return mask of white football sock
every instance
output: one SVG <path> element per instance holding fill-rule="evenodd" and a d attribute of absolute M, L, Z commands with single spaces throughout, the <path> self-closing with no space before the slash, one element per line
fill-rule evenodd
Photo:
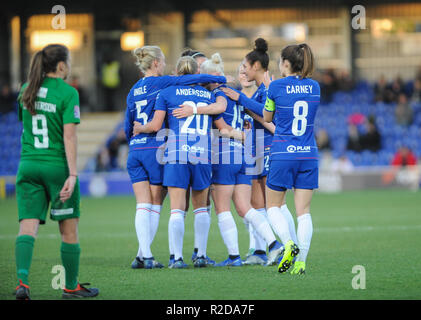
<path fill-rule="evenodd" d="M 244 219 L 245 219 L 252 225 L 255 231 L 259 236 L 263 238 L 265 242 L 269 245 L 276 240 L 276 238 L 267 220 L 264 215 L 253 208 L 252 208 L 245 214 Z"/>
<path fill-rule="evenodd" d="M 255 249 L 255 243 L 254 230 L 251 224 L 245 219 L 243 219 L 244 224 L 249 235 L 249 249 Z"/>
<path fill-rule="evenodd" d="M 294 219 L 286 204 L 284 204 L 284 205 L 280 207 L 282 213 L 288 222 L 289 230 L 292 240 L 297 244 L 298 242 L 296 232 Z"/>
<path fill-rule="evenodd" d="M 169 233 L 170 245 L 174 251 L 174 255 L 175 261 L 183 257 L 182 253 L 183 249 L 184 227 L 185 229 L 184 222 L 184 215 L 185 215 L 184 211 L 175 209 L 177 210 L 171 210 L 171 215 L 169 221 Z"/>
<path fill-rule="evenodd" d="M 210 226 L 210 216 L 206 208 L 199 208 L 193 211 L 195 215 L 194 222 L 194 229 L 195 241 L 197 246 L 194 247 L 198 249 L 197 256 L 200 257 L 206 257 L 206 252 L 208 237 Z"/>
<path fill-rule="evenodd" d="M 310 213 L 307 213 L 302 215 L 297 218 L 298 226 L 297 231 L 298 243 L 297 243 L 300 251 L 297 260 L 305 262 L 307 257 L 311 242 L 313 230 L 312 219 Z"/>
<path fill-rule="evenodd" d="M 289 241 L 291 240 L 291 235 L 290 235 L 288 223 L 286 219 L 282 213 L 280 208 L 278 207 L 272 207 L 267 210 L 268 219 L 272 227 L 275 232 L 279 237 L 284 245 Z"/>
<path fill-rule="evenodd" d="M 158 229 L 159 224 L 160 214 L 162 206 L 160 205 L 152 205 L 151 207 L 150 224 L 151 232 L 150 230 L 151 240 L 150 238 L 151 242 L 152 243 L 155 237 L 156 233 Z"/>
<path fill-rule="evenodd" d="M 138 203 L 136 207 L 135 225 L 136 231 L 139 243 L 139 247 L 143 258 L 151 258 L 152 254 L 150 248 L 150 212 L 151 204 L 147 203 Z"/>
<path fill-rule="evenodd" d="M 218 224 L 222 238 L 227 248 L 229 255 L 239 255 L 238 234 L 236 225 L 233 217 L 230 211 L 225 211 L 227 212 L 222 212 L 217 215 L 218 219 Z"/>
<path fill-rule="evenodd" d="M 255 241 L 255 249 L 257 250 L 266 251 L 267 244 L 264 238 L 260 236 L 258 232 L 255 232 L 257 231 L 253 229 L 254 231 L 253 233 Z M 260 208 L 255 210 L 259 212 L 259 213 L 263 215 L 263 216 L 268 222 L 267 218 L 266 209 L 264 208 Z M 270 227 L 270 224 L 269 225 Z"/>

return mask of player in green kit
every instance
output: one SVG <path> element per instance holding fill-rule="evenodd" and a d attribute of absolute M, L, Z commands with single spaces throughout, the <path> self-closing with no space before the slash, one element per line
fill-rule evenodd
<path fill-rule="evenodd" d="M 31 263 L 34 244 L 39 225 L 45 223 L 50 203 L 50 218 L 58 223 L 62 239 L 61 248 L 61 257 L 65 272 L 65 288 L 62 294 L 63 298 L 95 297 L 100 291 L 95 288 L 87 288 L 78 282 L 80 248 L 78 238 L 78 229 L 80 193 L 76 164 L 77 143 L 76 134 L 76 126 L 80 121 L 79 99 L 77 91 L 64 81 L 70 73 L 70 59 L 68 49 L 63 45 L 52 44 L 37 52 L 32 59 L 27 83 L 24 84 L 18 97 L 19 107 L 19 120 L 23 122 L 22 145 L 21 157 L 16 182 L 17 203 L 20 226 L 15 248 L 17 277 L 16 299 L 29 299 L 28 275 Z"/>

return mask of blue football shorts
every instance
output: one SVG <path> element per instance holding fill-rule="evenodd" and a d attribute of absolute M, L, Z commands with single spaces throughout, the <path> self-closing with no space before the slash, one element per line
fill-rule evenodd
<path fill-rule="evenodd" d="M 299 189 L 318 189 L 318 160 L 271 160 L 270 163 L 268 176 L 266 184 L 270 189 L 278 191 L 283 191 L 294 188 Z"/>

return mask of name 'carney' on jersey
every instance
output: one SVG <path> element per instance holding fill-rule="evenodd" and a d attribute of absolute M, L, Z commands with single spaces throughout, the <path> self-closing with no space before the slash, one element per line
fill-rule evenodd
<path fill-rule="evenodd" d="M 209 115 L 193 115 L 186 118 L 179 119 L 173 116 L 173 111 L 183 104 L 190 105 L 194 105 L 198 108 L 206 106 L 215 102 L 215 97 L 213 93 L 198 85 L 190 86 L 171 86 L 161 91 L 158 96 L 155 105 L 155 110 L 167 111 L 168 126 L 170 130 L 167 143 L 167 157 L 168 161 L 186 162 L 195 163 L 210 163 L 211 157 L 211 132 L 213 116 Z"/>
<path fill-rule="evenodd" d="M 65 124 L 74 123 L 80 123 L 79 95 L 76 89 L 72 87 L 60 78 L 53 78 L 45 77 L 35 99 L 35 109 L 36 115 L 32 115 L 22 102 L 22 95 L 27 86 L 27 82 L 23 85 L 18 98 L 19 108 L 18 112 L 19 120 L 23 122 L 23 130 L 21 140 L 22 148 L 21 159 L 30 159 L 44 161 L 50 161 L 56 165 L 65 166 L 67 165 L 63 136 L 63 128 Z"/>
<path fill-rule="evenodd" d="M 276 126 L 271 148 L 271 160 L 313 160 L 318 159 L 318 152 L 314 134 L 314 121 L 320 101 L 320 88 L 317 82 L 308 78 L 301 78 L 297 76 L 290 76 L 285 78 L 273 81 L 270 85 L 268 91 L 268 97 L 265 106 L 265 110 L 275 112 L 273 121 Z"/>

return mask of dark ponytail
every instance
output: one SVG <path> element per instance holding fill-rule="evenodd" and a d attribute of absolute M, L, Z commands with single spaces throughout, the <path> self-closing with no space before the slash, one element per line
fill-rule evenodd
<path fill-rule="evenodd" d="M 47 46 L 40 51 L 36 52 L 32 59 L 28 76 L 28 85 L 23 92 L 22 101 L 23 104 L 32 115 L 36 115 L 35 108 L 35 101 L 39 90 L 47 73 L 56 71 L 58 63 L 62 61 L 66 63 L 68 62 L 69 54 L 67 47 L 57 44 L 53 44 Z"/>
<path fill-rule="evenodd" d="M 301 78 L 311 76 L 314 71 L 314 57 L 311 48 L 307 44 L 303 43 L 298 45 L 290 45 L 284 48 L 281 53 L 281 59 L 290 61 L 291 67 L 291 72 L 300 74 Z"/>
<path fill-rule="evenodd" d="M 263 69 L 266 71 L 268 70 L 269 62 L 269 57 L 267 53 L 268 49 L 268 45 L 267 41 L 262 38 L 259 38 L 255 40 L 255 46 L 254 50 L 250 52 L 246 55 L 246 60 L 251 64 L 249 65 L 253 66 L 255 62 L 259 61 Z"/>

